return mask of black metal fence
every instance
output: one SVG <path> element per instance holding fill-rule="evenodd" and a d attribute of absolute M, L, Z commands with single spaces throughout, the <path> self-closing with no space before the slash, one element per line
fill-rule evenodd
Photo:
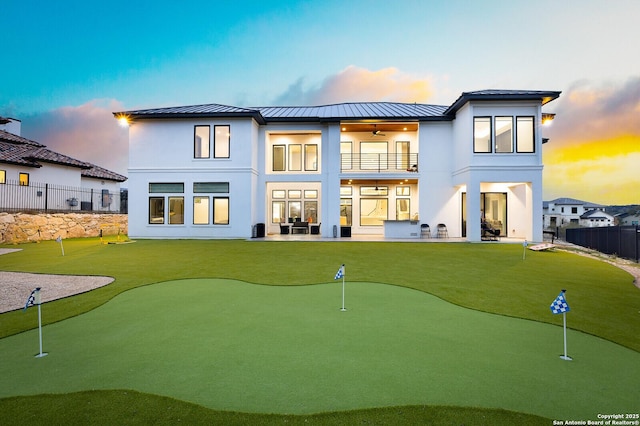
<path fill-rule="evenodd" d="M 596 250 L 602 253 L 614 255 L 640 263 L 640 227 L 636 226 L 615 226 L 613 227 L 579 228 L 570 228 L 566 229 L 566 241 L 581 246 Z"/>
<path fill-rule="evenodd" d="M 109 213 L 127 213 L 126 190 L 116 192 L 105 189 L 86 188 L 31 182 L 26 186 L 17 181 L 8 180 L 0 186 L 0 211 L 58 211 L 65 212 L 72 211 Z M 122 202 L 123 192 L 125 202 Z"/>

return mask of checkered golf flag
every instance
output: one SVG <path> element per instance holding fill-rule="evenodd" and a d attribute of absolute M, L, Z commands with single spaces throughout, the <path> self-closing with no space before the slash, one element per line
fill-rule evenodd
<path fill-rule="evenodd" d="M 343 263 L 339 269 L 336 274 L 334 278 L 334 280 L 336 280 L 340 279 L 344 277 L 345 273 L 344 269 L 345 265 Z"/>
<path fill-rule="evenodd" d="M 557 314 L 564 313 L 570 311 L 569 305 L 568 304 L 564 295 L 564 291 L 561 291 L 561 292 L 552 303 L 550 306 L 551 311 L 553 314 Z"/>
<path fill-rule="evenodd" d="M 35 297 L 36 293 L 41 289 L 39 288 L 37 288 L 32 291 L 25 304 L 23 311 L 26 311 L 28 307 L 34 304 L 35 302 Z"/>

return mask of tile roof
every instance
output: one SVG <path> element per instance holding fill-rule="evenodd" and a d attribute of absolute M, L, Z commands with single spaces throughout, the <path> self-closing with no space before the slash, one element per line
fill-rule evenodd
<path fill-rule="evenodd" d="M 364 102 L 342 103 L 314 106 L 272 106 L 245 108 L 216 104 L 185 106 L 114 112 L 114 117 L 124 116 L 134 119 L 157 118 L 203 117 L 237 117 L 254 118 L 259 123 L 293 121 L 330 121 L 368 119 L 393 120 L 419 120 L 423 121 L 436 120 L 447 121 L 455 118 L 455 113 L 466 103 L 473 100 L 493 101 L 498 100 L 532 100 L 539 101 L 544 104 L 559 97 L 561 92 L 551 91 L 484 90 L 464 93 L 450 106 L 412 103 L 386 102 Z"/>
<path fill-rule="evenodd" d="M 91 177 L 122 182 L 126 180 L 126 177 L 102 168 L 93 164 L 75 159 L 66 155 L 55 152 L 49 149 L 44 145 L 0 129 L 0 163 L 5 163 L 37 168 L 42 167 L 42 163 L 49 163 L 62 165 L 81 169 L 81 176 Z"/>
<path fill-rule="evenodd" d="M 88 163 L 93 167 L 81 171 L 81 176 L 83 177 L 99 179 L 104 180 L 109 180 L 119 182 L 123 182 L 127 180 L 127 177 L 92 164 Z"/>

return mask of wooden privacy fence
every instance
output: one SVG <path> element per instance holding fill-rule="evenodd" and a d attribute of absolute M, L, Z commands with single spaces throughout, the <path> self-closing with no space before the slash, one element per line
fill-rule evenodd
<path fill-rule="evenodd" d="M 632 260 L 636 262 L 640 262 L 640 227 L 636 226 L 614 226 L 612 227 L 580 228 L 570 228 L 566 229 L 566 241 L 581 246 L 596 250 L 602 253 L 613 255 L 623 258 Z"/>

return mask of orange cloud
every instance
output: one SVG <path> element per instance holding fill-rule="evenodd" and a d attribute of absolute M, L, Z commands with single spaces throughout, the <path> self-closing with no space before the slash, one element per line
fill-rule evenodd
<path fill-rule="evenodd" d="M 27 117 L 22 120 L 22 135 L 45 145 L 52 150 L 70 156 L 79 160 L 89 162 L 126 176 L 128 164 L 128 137 L 127 130 L 120 127 L 112 115 L 112 111 L 124 110 L 122 104 L 114 100 L 100 100 L 91 101 L 79 106 L 68 106 Z"/>
<path fill-rule="evenodd" d="M 570 197 L 603 204 L 640 204 L 640 174 L 638 170 L 640 161 L 640 77 L 629 80 L 623 85 L 593 88 L 585 85 L 575 87 L 562 97 L 557 107 L 557 116 L 551 128 L 545 130 L 545 135 L 552 141 L 544 147 L 543 153 L 544 171 L 544 199 L 551 199 L 559 197 Z"/>
<path fill-rule="evenodd" d="M 303 83 L 302 79 L 291 85 L 285 93 L 278 97 L 276 103 L 282 105 L 318 105 L 344 102 L 375 101 L 404 102 L 426 102 L 433 94 L 431 78 L 417 77 L 402 72 L 396 68 L 392 67 L 374 71 L 354 66 L 349 66 L 336 74 L 328 77 L 317 87 L 306 90 L 302 87 Z"/>

